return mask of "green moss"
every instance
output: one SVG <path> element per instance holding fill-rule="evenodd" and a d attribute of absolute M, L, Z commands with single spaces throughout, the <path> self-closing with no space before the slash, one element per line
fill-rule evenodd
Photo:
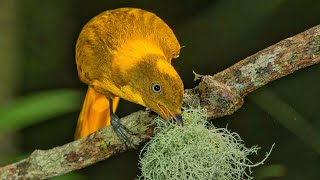
<path fill-rule="evenodd" d="M 227 180 L 250 179 L 251 167 L 262 164 L 264 160 L 260 163 L 254 164 L 248 159 L 248 155 L 256 153 L 259 148 L 255 146 L 250 148 L 244 146 L 240 137 L 237 133 L 228 131 L 226 128 L 216 128 L 212 125 L 207 123 L 206 116 L 206 112 L 200 109 L 185 109 L 183 115 L 185 126 L 181 127 L 175 125 L 158 118 L 154 121 L 157 125 L 155 131 L 156 135 L 146 144 L 141 153 L 140 158 L 140 166 L 142 174 L 138 179 L 159 180 L 167 180 L 200 179 L 198 180 L 209 179 Z"/>

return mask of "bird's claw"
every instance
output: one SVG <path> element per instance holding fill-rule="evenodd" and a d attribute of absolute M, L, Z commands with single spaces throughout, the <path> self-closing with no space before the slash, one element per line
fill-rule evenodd
<path fill-rule="evenodd" d="M 124 132 L 124 131 L 130 135 L 137 135 L 137 133 L 135 133 L 130 130 L 125 126 L 119 122 L 119 118 L 114 114 L 112 114 L 111 117 L 111 124 L 115 132 L 119 138 L 127 147 L 131 147 L 132 148 L 137 149 L 137 148 L 134 144 L 128 137 Z"/>

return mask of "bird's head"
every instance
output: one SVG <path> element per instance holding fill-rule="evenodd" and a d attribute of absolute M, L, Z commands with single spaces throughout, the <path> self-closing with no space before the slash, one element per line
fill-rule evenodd
<path fill-rule="evenodd" d="M 182 102 L 184 91 L 183 83 L 180 77 L 170 62 L 166 60 L 164 56 L 156 55 L 147 55 L 131 67 L 127 72 L 128 77 L 124 77 L 127 84 L 124 88 L 125 93 L 132 94 L 131 99 L 126 99 L 132 101 L 133 101 L 149 108 L 161 116 L 166 119 L 174 119 L 181 127 L 183 124 L 181 114 Z M 129 90 L 125 87 L 130 87 Z"/>

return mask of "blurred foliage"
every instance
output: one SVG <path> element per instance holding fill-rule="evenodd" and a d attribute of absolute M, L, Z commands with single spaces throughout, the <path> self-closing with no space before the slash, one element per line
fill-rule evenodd
<path fill-rule="evenodd" d="M 14 163 L 26 158 L 31 154 L 25 153 L 16 153 L 14 154 L 8 155 L 4 158 L 1 158 L 0 165 L 1 166 L 5 166 L 3 165 Z"/>
<path fill-rule="evenodd" d="M 72 172 L 61 176 L 60 176 L 52 178 L 50 179 L 53 180 L 83 180 L 87 179 L 87 178 L 77 173 Z"/>
<path fill-rule="evenodd" d="M 201 74 L 213 74 L 262 49 L 283 39 L 296 34 L 320 23 L 319 0 L 273 0 L 267 1 L 245 0 L 169 0 L 155 1 L 145 0 L 125 1 L 46 0 L 21 1 L 15 0 L 1 0 L 0 5 L 0 82 L 0 134 L 11 131 L 10 137 L 0 141 L 10 141 L 18 152 L 14 155 L 1 154 L 0 158 L 6 155 L 11 163 L 20 154 L 27 154 L 36 149 L 46 149 L 67 143 L 73 139 L 74 130 L 86 87 L 78 79 L 74 59 L 74 46 L 80 30 L 89 19 L 105 10 L 123 7 L 137 7 L 154 12 L 172 27 L 183 47 L 179 60 L 173 62 L 188 89 L 198 84 L 193 81 L 192 69 Z M 258 144 L 263 149 L 267 149 L 275 142 L 276 146 L 267 163 L 257 174 L 257 178 L 280 177 L 288 179 L 317 179 L 320 166 L 318 138 L 320 123 L 320 77 L 320 66 L 316 65 L 297 72 L 267 85 L 269 94 L 262 87 L 247 98 L 243 107 L 233 115 L 212 121 L 217 128 L 226 126 L 241 135 L 247 146 Z M 89 177 L 93 179 L 133 179 L 140 173 L 138 167 L 138 151 L 130 151 L 79 171 L 57 178 L 68 179 L 79 179 Z M 123 116 L 142 107 L 121 100 L 118 115 Z M 2 148 L 8 143 L 0 142 L 0 153 Z M 256 157 L 261 160 L 263 155 Z"/>
<path fill-rule="evenodd" d="M 77 91 L 67 90 L 53 90 L 48 92 L 42 92 L 16 99 L 16 100 L 5 106 L 0 108 L 0 133 L 6 133 L 12 131 L 21 129 L 29 126 L 33 124 L 59 116 L 78 110 L 81 106 L 82 98 L 82 93 Z"/>
<path fill-rule="evenodd" d="M 286 171 L 287 171 L 286 167 L 283 165 L 273 164 L 275 165 L 268 165 L 260 167 L 260 169 L 254 173 L 255 177 L 255 179 L 260 180 L 270 178 L 282 178 L 286 175 Z"/>
<path fill-rule="evenodd" d="M 258 92 L 260 93 L 253 93 L 249 98 L 259 106 L 281 124 L 293 133 L 299 138 L 304 141 L 307 145 L 311 146 L 320 155 L 320 129 L 313 125 L 305 119 L 293 108 L 288 104 L 284 102 L 281 98 L 266 88 L 264 88 Z"/>

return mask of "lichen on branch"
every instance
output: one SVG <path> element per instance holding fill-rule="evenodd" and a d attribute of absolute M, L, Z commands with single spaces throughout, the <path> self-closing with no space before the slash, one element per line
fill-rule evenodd
<path fill-rule="evenodd" d="M 228 180 L 251 179 L 252 168 L 262 164 L 266 159 L 270 153 L 268 153 L 265 159 L 257 163 L 253 163 L 248 157 L 249 155 L 256 154 L 260 147 L 254 146 L 250 148 L 246 147 L 238 134 L 225 128 L 217 128 L 212 125 L 207 123 L 207 118 L 206 111 L 200 108 L 193 108 L 185 107 L 182 115 L 184 120 L 184 127 L 180 127 L 174 124 L 166 122 L 160 117 L 155 119 L 156 126 L 155 131 L 155 135 L 144 147 L 140 156 L 140 167 L 142 174 L 139 179 L 143 180 L 166 179 L 174 180 L 187 179 L 199 180 L 208 179 Z"/>

